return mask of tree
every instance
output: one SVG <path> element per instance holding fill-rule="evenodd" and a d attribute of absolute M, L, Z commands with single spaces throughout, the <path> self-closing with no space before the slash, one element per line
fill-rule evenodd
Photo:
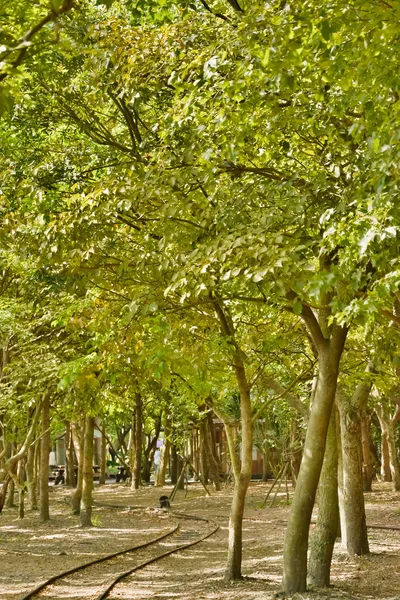
<path fill-rule="evenodd" d="M 38 85 L 24 103 L 14 109 L 1 131 L 7 153 L 2 183 L 7 195 L 7 227 L 13 231 L 13 251 L 7 254 L 9 262 L 17 255 L 21 271 L 45 278 L 55 297 L 64 300 L 64 329 L 69 319 L 80 332 L 61 356 L 68 375 L 60 378 L 65 391 L 75 380 L 117 387 L 106 362 L 113 361 L 119 384 L 127 387 L 128 358 L 133 361 L 134 371 L 171 389 L 174 372 L 189 382 L 201 403 L 210 396 L 219 410 L 218 393 L 227 388 L 240 392 L 243 454 L 241 466 L 235 461 L 236 492 L 232 512 L 227 577 L 240 577 L 241 519 L 251 463 L 253 408 L 252 389 L 263 382 L 268 393 L 283 383 L 262 378 L 268 356 L 269 324 L 289 312 L 288 322 L 301 333 L 303 347 L 319 362 L 301 467 L 285 543 L 284 588 L 289 592 L 306 590 L 308 530 L 321 468 L 341 358 L 350 323 L 371 328 L 388 311 L 393 314 L 394 297 L 399 288 L 398 271 L 396 145 L 398 87 L 396 73 L 397 9 L 386 3 L 356 1 L 351 6 L 339 0 L 320 7 L 298 0 L 290 5 L 274 2 L 181 5 L 176 3 L 150 4 L 148 9 L 115 4 L 111 11 L 89 2 L 76 21 L 64 24 L 62 40 L 35 60 L 26 59 L 37 75 Z M 199 335 L 201 352 L 196 358 L 188 342 Z M 290 347 L 292 337 L 281 327 L 284 348 Z M 212 379 L 205 386 L 197 381 L 205 372 Z M 78 337 L 79 351 L 72 345 Z"/>

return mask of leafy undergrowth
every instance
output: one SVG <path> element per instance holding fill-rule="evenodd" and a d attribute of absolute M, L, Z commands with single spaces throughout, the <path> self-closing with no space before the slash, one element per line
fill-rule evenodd
<path fill-rule="evenodd" d="M 199 484 L 191 484 L 187 492 L 179 491 L 172 506 L 174 510 L 214 519 L 221 525 L 217 535 L 184 552 L 167 558 L 142 570 L 119 586 L 112 598 L 166 600 L 247 600 L 269 600 L 279 591 L 282 574 L 282 556 L 284 533 L 289 510 L 284 493 L 280 494 L 273 508 L 259 508 L 270 485 L 257 482 L 251 485 L 248 496 L 244 525 L 244 542 L 243 581 L 227 585 L 223 581 L 224 565 L 226 558 L 227 528 L 232 489 L 228 487 L 208 498 Z M 30 589 L 52 575 L 101 555 L 105 555 L 142 542 L 171 527 L 175 517 L 157 509 L 159 495 L 170 492 L 168 485 L 164 489 L 149 487 L 133 492 L 127 486 L 112 484 L 95 488 L 95 500 L 101 503 L 133 505 L 142 509 L 107 508 L 97 505 L 94 511 L 95 528 L 81 529 L 75 516 L 71 515 L 67 504 L 63 502 L 71 493 L 65 487 L 51 488 L 51 521 L 40 525 L 37 513 L 27 513 L 26 519 L 18 520 L 16 509 L 6 509 L 0 519 L 0 597 L 5 600 L 17 600 Z M 298 594 L 293 598 L 307 600 L 343 599 L 350 600 L 398 600 L 400 596 L 400 531 L 371 529 L 369 533 L 371 554 L 361 558 L 349 558 L 339 543 L 336 545 L 332 567 L 332 589 Z M 392 493 L 388 484 L 379 484 L 373 493 L 365 495 L 368 524 L 399 527 L 398 494 Z M 84 595 L 90 599 L 90 589 Z M 63 594 L 63 600 L 68 600 L 68 594 Z"/>

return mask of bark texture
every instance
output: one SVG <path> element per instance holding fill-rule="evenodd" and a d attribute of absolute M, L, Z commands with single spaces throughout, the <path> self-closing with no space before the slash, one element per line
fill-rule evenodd
<path fill-rule="evenodd" d="M 209 413 L 203 421 L 201 425 L 202 431 L 202 436 L 204 445 L 204 449 L 207 457 L 207 461 L 209 466 L 211 478 L 214 485 L 215 491 L 220 491 L 221 487 L 220 482 L 219 469 L 219 465 L 215 455 L 214 447 L 215 445 L 213 441 L 212 432 L 213 423 L 211 414 Z"/>
<path fill-rule="evenodd" d="M 24 441 L 17 452 L 14 453 L 1 464 L 0 469 L 0 484 L 6 476 L 8 471 L 12 470 L 17 464 L 20 460 L 26 456 L 28 449 L 33 440 L 34 436 L 37 426 L 39 420 L 42 414 L 42 410 L 43 398 L 36 406 L 33 416 L 30 423 L 29 429 L 27 433 Z M 15 467 L 13 472 L 16 472 Z"/>
<path fill-rule="evenodd" d="M 17 467 L 17 465 L 13 465 L 13 467 L 9 470 L 10 480 L 8 490 L 8 494 L 6 502 L 6 508 L 11 508 L 15 507 L 15 501 L 14 503 L 15 493 L 15 480 L 14 482 L 15 471 Z"/>
<path fill-rule="evenodd" d="M 370 422 L 369 417 L 365 412 L 362 417 L 361 424 L 362 445 L 363 465 L 363 486 L 364 492 L 372 492 L 373 466 L 371 453 L 370 448 L 371 441 L 370 430 Z"/>
<path fill-rule="evenodd" d="M 336 434 L 336 419 L 335 410 L 333 410 L 329 426 L 324 459 L 318 490 L 318 516 L 315 530 L 310 543 L 310 552 L 308 576 L 308 582 L 312 587 L 323 588 L 330 586 L 330 573 L 332 556 L 339 524 L 339 517 L 337 477 L 337 466 L 338 462 Z"/>
<path fill-rule="evenodd" d="M 181 457 L 178 452 L 177 459 L 177 468 L 178 478 L 176 484 L 176 488 L 182 490 L 184 489 L 185 485 L 185 477 L 186 465 L 182 457 Z"/>
<path fill-rule="evenodd" d="M 171 475 L 171 482 L 174 486 L 177 482 L 178 476 L 178 456 L 177 449 L 175 444 L 171 444 L 171 465 L 170 469 Z"/>
<path fill-rule="evenodd" d="M 0 514 L 2 513 L 4 506 L 7 494 L 8 487 L 10 483 L 11 479 L 11 475 L 8 472 L 4 479 L 2 487 L 0 489 Z"/>
<path fill-rule="evenodd" d="M 252 410 L 250 393 L 251 387 L 247 378 L 244 355 L 236 341 L 234 325 L 228 309 L 221 300 L 216 299 L 213 304 L 220 323 L 223 336 L 232 344 L 232 350 L 233 368 L 236 378 L 240 399 L 241 445 L 241 460 L 239 461 L 232 443 L 228 441 L 234 476 L 234 489 L 229 521 L 228 546 L 228 555 L 225 573 L 225 581 L 241 579 L 242 553 L 243 518 L 244 507 L 246 495 L 251 476 L 252 466 L 253 432 Z"/>
<path fill-rule="evenodd" d="M 349 555 L 363 555 L 369 553 L 369 549 L 364 500 L 363 464 L 361 430 L 361 420 L 371 388 L 371 382 L 366 379 L 358 384 L 354 393 L 350 398 L 342 389 L 338 390 L 337 397 L 340 416 L 340 434 L 342 453 L 343 485 L 341 499 L 343 506 L 341 524 L 342 532 L 342 542 L 344 539 Z"/>
<path fill-rule="evenodd" d="M 265 481 L 264 482 L 268 481 L 268 477 L 270 472 L 270 466 L 269 462 L 270 450 L 268 443 L 269 442 L 264 442 L 262 449 L 263 457 L 263 462 L 262 481 Z"/>
<path fill-rule="evenodd" d="M 73 514 L 80 514 L 80 508 L 82 495 L 83 477 L 83 466 L 84 444 L 84 439 L 86 422 L 83 418 L 81 427 L 78 423 L 71 423 L 71 430 L 75 453 L 78 461 L 77 478 L 76 488 L 71 499 L 71 506 Z"/>
<path fill-rule="evenodd" d="M 49 465 L 50 443 L 50 394 L 45 394 L 42 407 L 42 428 L 41 442 L 40 465 L 39 481 L 40 495 L 40 501 L 39 505 L 40 515 L 40 521 L 44 522 L 50 519 L 49 504 Z"/>
<path fill-rule="evenodd" d="M 204 429 L 201 425 L 200 430 L 200 456 L 201 472 L 202 478 L 205 484 L 208 484 L 209 480 L 210 471 L 207 454 L 206 449 L 206 444 L 204 434 Z"/>
<path fill-rule="evenodd" d="M 160 435 L 161 429 L 161 422 L 162 415 L 157 415 L 154 420 L 154 435 L 148 435 L 148 442 L 143 453 L 143 478 L 144 482 L 149 483 L 151 478 L 151 471 L 153 463 L 154 455 L 157 445 L 157 441 Z"/>
<path fill-rule="evenodd" d="M 27 486 L 28 505 L 30 510 L 38 510 L 37 493 L 37 481 L 35 475 L 35 448 L 36 444 L 31 444 L 28 449 L 27 454 L 26 470 Z"/>
<path fill-rule="evenodd" d="M 291 423 L 290 439 L 291 445 L 290 449 L 291 453 L 290 455 L 291 477 L 293 487 L 295 488 L 300 468 L 302 457 L 302 451 L 301 434 L 300 434 L 296 419 L 293 419 Z"/>
<path fill-rule="evenodd" d="M 338 409 L 336 412 L 336 435 L 337 443 L 338 465 L 338 489 L 339 511 L 339 523 L 338 536 L 340 537 L 342 545 L 346 548 L 347 542 L 346 528 L 342 526 L 346 519 L 344 511 L 344 507 L 343 476 L 343 460 L 342 451 L 341 434 L 340 417 Z"/>
<path fill-rule="evenodd" d="M 105 432 L 105 427 L 103 423 L 101 426 L 100 456 L 100 464 L 99 485 L 105 485 L 106 481 L 106 464 L 107 442 Z"/>
<path fill-rule="evenodd" d="M 215 430 L 213 418 L 214 414 L 210 411 L 207 415 L 208 432 L 207 430 L 208 445 L 210 456 L 209 461 L 211 466 L 212 462 L 212 471 L 213 483 L 216 491 L 221 491 L 220 473 L 220 469 L 219 460 L 216 442 Z"/>
<path fill-rule="evenodd" d="M 169 460 L 170 450 L 170 443 L 169 439 L 170 431 L 170 423 L 167 418 L 164 431 L 164 443 L 161 449 L 160 460 L 155 483 L 156 486 L 161 486 L 165 485 L 166 473 Z"/>
<path fill-rule="evenodd" d="M 396 491 L 400 491 L 400 471 L 397 455 L 395 433 L 395 426 L 398 420 L 399 411 L 397 408 L 394 416 L 391 415 L 387 404 L 381 403 L 376 407 L 376 411 L 380 424 L 382 432 L 382 446 L 385 439 L 387 446 L 385 450 L 386 457 L 382 451 L 382 459 L 386 466 L 390 471 L 390 478 L 385 477 L 385 481 L 392 480 L 393 490 Z"/>
<path fill-rule="evenodd" d="M 284 567 L 283 588 L 286 593 L 306 591 L 307 571 L 307 559 L 309 528 L 325 451 L 325 446 L 328 428 L 336 391 L 339 365 L 346 337 L 347 330 L 335 325 L 329 339 L 325 339 L 313 313 L 306 311 L 307 323 L 313 337 L 318 353 L 319 369 L 318 380 L 311 409 L 301 465 L 298 477 L 285 538 L 284 553 Z"/>
<path fill-rule="evenodd" d="M 18 512 L 19 516 L 19 519 L 23 519 L 25 515 L 25 508 L 26 476 L 25 463 L 23 460 L 19 463 L 18 476 L 19 484 L 18 488 L 19 496 L 19 508 Z"/>
<path fill-rule="evenodd" d="M 131 489 L 139 489 L 141 482 L 142 454 L 143 409 L 141 393 L 135 392 L 135 403 L 134 416 L 132 426 L 132 436 L 131 440 L 132 444 L 131 450 L 132 478 Z"/>
<path fill-rule="evenodd" d="M 70 422 L 65 422 L 66 432 L 65 440 L 66 454 L 66 484 L 71 487 L 74 487 L 76 484 L 75 470 L 74 457 L 74 446 L 73 442 L 71 426 Z"/>
<path fill-rule="evenodd" d="M 82 527 L 88 527 L 92 526 L 91 515 L 92 517 L 93 487 L 93 466 L 94 444 L 94 430 L 95 418 L 90 416 L 85 419 L 86 423 L 85 428 L 83 452 L 82 491 L 80 511 L 80 522 Z"/>

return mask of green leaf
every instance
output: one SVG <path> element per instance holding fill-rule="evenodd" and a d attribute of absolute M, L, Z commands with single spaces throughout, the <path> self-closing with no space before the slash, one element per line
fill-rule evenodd
<path fill-rule="evenodd" d="M 14 105 L 14 100 L 13 96 L 10 91 L 9 88 L 5 87 L 0 87 L 0 117 L 2 117 L 5 113 L 9 113 L 12 109 Z"/>
<path fill-rule="evenodd" d="M 298 298 L 294 301 L 293 306 L 293 312 L 298 315 L 300 315 L 302 311 L 303 307 L 302 303 Z"/>

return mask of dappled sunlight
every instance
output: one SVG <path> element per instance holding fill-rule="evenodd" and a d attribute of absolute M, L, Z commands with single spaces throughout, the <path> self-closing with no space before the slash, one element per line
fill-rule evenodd
<path fill-rule="evenodd" d="M 264 556 L 263 558 L 259 559 L 259 562 L 273 562 L 282 561 L 283 557 L 283 554 L 279 553 L 281 554 L 276 554 L 272 556 Z"/>
<path fill-rule="evenodd" d="M 281 562 L 283 558 L 283 556 L 280 552 L 280 554 L 276 554 L 273 556 L 266 556 L 260 557 L 253 559 L 245 559 L 244 563 L 247 567 L 251 566 L 256 567 L 261 564 L 264 563 L 275 562 L 279 563 L 279 564 L 281 568 Z"/>
<path fill-rule="evenodd" d="M 9 525 L 7 526 L 0 526 L 0 533 L 2 530 L 7 531 L 11 531 L 14 533 L 31 533 L 35 530 L 29 529 L 24 529 L 19 527 L 15 525 Z"/>
<path fill-rule="evenodd" d="M 133 574 L 120 584 L 110 596 L 110 600 L 137 600 L 150 598 L 157 600 L 212 600 L 266 600 L 280 588 L 282 576 L 283 543 L 289 507 L 258 508 L 269 486 L 257 484 L 250 487 L 245 513 L 245 529 L 243 555 L 243 581 L 226 584 L 224 578 L 227 553 L 227 528 L 223 527 L 213 536 L 197 545 L 172 555 Z M 58 510 L 59 514 L 46 524 L 38 523 L 37 515 L 29 515 L 25 526 L 15 519 L 15 514 L 5 511 L 0 529 L 0 541 L 5 543 L 0 549 L 0 589 L 4 590 L 6 600 L 17 600 L 27 591 L 51 575 L 71 567 L 143 542 L 179 523 L 184 529 L 188 523 L 169 514 L 166 520 L 146 507 L 155 503 L 161 491 L 151 488 L 139 490 L 133 502 L 143 504 L 143 510 L 131 511 L 100 508 L 94 508 L 93 514 L 100 526 L 87 530 L 79 527 L 77 517 L 71 517 L 68 505 Z M 332 568 L 332 581 L 340 590 L 353 590 L 355 585 L 370 589 L 371 596 L 366 594 L 361 598 L 382 598 L 382 586 L 393 587 L 400 578 L 398 566 L 400 562 L 400 532 L 385 530 L 370 530 L 371 556 L 360 559 L 347 557 L 340 543 L 336 544 Z M 116 560 L 106 568 L 100 566 L 95 577 L 89 578 L 87 584 L 77 575 L 74 580 L 57 588 L 57 597 L 50 590 L 41 596 L 47 600 L 81 600 L 94 597 L 100 592 L 102 582 L 117 574 L 122 563 Z M 230 507 L 231 491 L 214 495 L 205 502 L 199 487 L 190 499 L 180 501 L 180 511 L 226 522 Z M 388 507 L 370 501 L 368 509 L 371 523 L 381 519 L 395 522 L 398 515 L 390 502 Z M 107 486 L 102 491 L 102 497 L 112 504 L 132 501 L 132 494 L 127 490 L 122 490 L 127 497 L 121 497 L 121 489 L 113 491 Z M 16 570 L 14 552 L 23 556 L 23 566 Z M 168 537 L 163 543 L 165 550 L 173 546 Z M 189 527 L 194 531 L 199 527 L 194 521 Z M 390 597 L 397 600 L 396 593 Z"/>
<path fill-rule="evenodd" d="M 67 531 L 66 533 L 62 534 L 57 534 L 34 536 L 30 539 L 34 540 L 38 539 L 43 540 L 62 539 L 70 535 Z"/>

